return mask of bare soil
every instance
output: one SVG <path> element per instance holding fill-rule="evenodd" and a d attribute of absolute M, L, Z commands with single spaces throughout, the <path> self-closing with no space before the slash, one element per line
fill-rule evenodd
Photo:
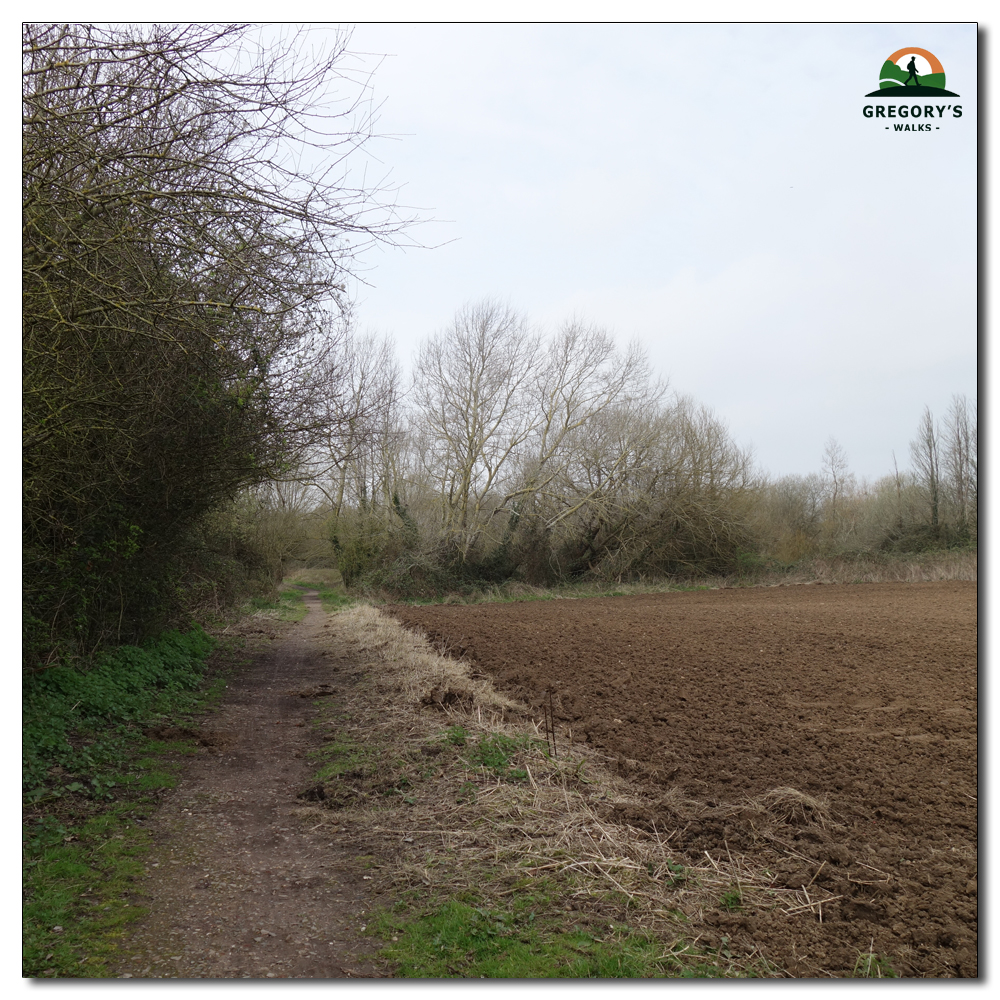
<path fill-rule="evenodd" d="M 391 607 L 394 617 L 494 681 L 499 689 L 533 706 L 539 719 L 550 692 L 561 742 L 585 742 L 609 755 L 637 789 L 637 800 L 618 820 L 668 832 L 673 849 L 704 860 L 739 853 L 777 886 L 800 889 L 811 904 L 790 915 L 764 909 L 710 915 L 722 932 L 752 943 L 793 976 L 849 975 L 862 952 L 886 955 L 898 975 L 924 977 L 977 976 L 977 591 L 975 582 L 936 582 L 734 589 L 627 597 L 464 606 Z M 785 840 L 756 828 L 750 801 L 788 810 Z M 672 805 L 681 795 L 705 804 L 696 821 L 685 820 Z"/>
<path fill-rule="evenodd" d="M 362 957 L 380 946 L 360 933 L 370 906 L 364 859 L 368 849 L 363 832 L 325 824 L 318 833 L 306 829 L 298 816 L 316 768 L 306 754 L 321 744 L 321 734 L 309 724 L 316 715 L 315 699 L 337 699 L 331 664 L 316 643 L 326 617 L 314 592 L 305 596 L 309 611 L 305 621 L 286 629 L 277 643 L 255 656 L 252 665 L 231 681 L 221 708 L 196 731 L 160 733 L 161 738 L 195 737 L 200 752 L 186 761 L 182 779 L 150 821 L 155 846 L 148 864 L 148 875 L 134 901 L 151 909 L 123 945 L 130 957 L 120 962 L 115 974 L 128 978 L 344 978 L 385 976 L 384 964 Z"/>

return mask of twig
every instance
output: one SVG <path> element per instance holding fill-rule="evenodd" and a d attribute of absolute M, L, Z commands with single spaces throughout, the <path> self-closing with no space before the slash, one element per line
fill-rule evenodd
<path fill-rule="evenodd" d="M 807 885 L 810 886 L 813 884 L 825 865 L 827 861 L 823 861 L 810 881 Z"/>
<path fill-rule="evenodd" d="M 553 759 L 557 759 L 556 737 L 554 711 L 552 700 L 552 692 L 550 687 L 547 693 L 547 703 L 543 703 L 543 713 L 546 729 L 546 738 L 550 745 Z"/>
<path fill-rule="evenodd" d="M 605 872 L 598 863 L 594 862 L 594 866 L 603 875 L 616 886 L 630 899 L 634 898 L 635 893 L 632 893 L 625 889 L 609 872 Z M 656 897 L 648 897 L 652 899 Z"/>
<path fill-rule="evenodd" d="M 869 865 L 859 862 L 858 861 L 859 866 L 864 867 L 879 874 L 884 876 L 888 879 L 891 879 L 891 875 L 881 870 Z"/>
<path fill-rule="evenodd" d="M 836 900 L 844 898 L 843 894 L 842 895 L 831 896 L 823 900 L 812 901 L 796 906 L 783 909 L 782 912 L 788 915 L 807 909 L 811 910 L 817 907 L 821 907 L 822 903 L 829 903 Z M 807 899 L 809 898 L 807 893 Z"/>

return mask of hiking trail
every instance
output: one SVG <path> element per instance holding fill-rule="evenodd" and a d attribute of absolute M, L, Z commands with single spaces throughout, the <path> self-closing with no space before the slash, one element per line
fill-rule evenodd
<path fill-rule="evenodd" d="M 134 900 L 151 911 L 128 932 L 122 951 L 131 956 L 118 961 L 112 974 L 122 978 L 381 978 L 389 972 L 377 959 L 359 957 L 377 950 L 378 943 L 361 935 L 371 903 L 361 855 L 369 853 L 354 833 L 328 824 L 312 831 L 296 812 L 304 803 L 296 797 L 309 785 L 316 769 L 307 752 L 321 745 L 321 735 L 307 723 L 316 715 L 314 696 L 327 693 L 339 669 L 317 645 L 327 619 L 315 590 L 304 594 L 307 615 L 267 649 L 254 655 L 251 665 L 232 678 L 217 711 L 206 717 L 197 733 L 198 753 L 186 761 L 178 785 L 166 795 L 149 821 L 154 846 L 147 863 L 147 874 Z"/>

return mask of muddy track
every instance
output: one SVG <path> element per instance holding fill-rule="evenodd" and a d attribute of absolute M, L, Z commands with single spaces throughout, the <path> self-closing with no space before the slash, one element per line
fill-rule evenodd
<path fill-rule="evenodd" d="M 320 736 L 308 724 L 315 716 L 314 698 L 331 679 L 331 665 L 316 643 L 326 619 L 315 591 L 306 594 L 307 617 L 232 680 L 218 712 L 206 719 L 198 734 L 199 753 L 186 763 L 181 780 L 149 822 L 155 840 L 146 878 L 134 902 L 151 910 L 123 943 L 131 958 L 121 961 L 113 975 L 129 978 L 344 978 L 385 976 L 386 968 L 361 956 L 379 946 L 359 933 L 369 911 L 368 886 L 359 857 L 367 853 L 366 845 L 349 832 L 326 827 L 314 834 L 295 813 L 304 803 L 296 797 L 308 786 L 315 769 L 306 752 L 320 745 Z"/>

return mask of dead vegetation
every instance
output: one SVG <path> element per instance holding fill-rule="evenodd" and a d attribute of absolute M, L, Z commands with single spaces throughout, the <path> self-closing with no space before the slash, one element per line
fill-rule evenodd
<path fill-rule="evenodd" d="M 825 829 L 829 818 L 829 807 L 826 802 L 807 795 L 793 788 L 781 787 L 769 791 L 755 800 L 751 800 L 751 804 L 755 804 L 760 811 L 786 823 L 804 823 L 815 822 Z"/>
<path fill-rule="evenodd" d="M 865 553 L 807 560 L 783 574 L 773 574 L 774 580 L 766 574 L 761 583 L 779 582 L 789 585 L 808 583 L 888 583 L 897 582 L 914 583 L 953 580 L 977 581 L 978 577 L 978 552 L 970 549 L 948 549 L 915 554 L 888 555 Z"/>
<path fill-rule="evenodd" d="M 859 553 L 803 560 L 789 565 L 762 560 L 738 573 L 714 574 L 701 573 L 687 577 L 654 577 L 612 581 L 582 580 L 549 586 L 533 585 L 520 580 L 510 580 L 497 584 L 482 583 L 435 598 L 432 603 L 465 605 L 526 600 L 579 599 L 612 595 L 636 596 L 685 590 L 712 590 L 732 588 L 868 583 L 920 583 L 956 580 L 978 581 L 978 552 L 973 550 L 953 549 L 910 554 Z M 389 589 L 366 587 L 355 591 L 377 604 L 384 602 L 394 603 L 404 599 Z M 336 570 L 301 570 L 294 579 L 306 580 L 323 574 L 336 575 Z"/>
<path fill-rule="evenodd" d="M 487 906 L 501 906 L 515 894 L 534 893 L 544 911 L 588 928 L 622 922 L 656 936 L 668 949 L 686 948 L 702 962 L 708 954 L 722 975 L 782 975 L 754 945 L 751 915 L 763 912 L 824 917 L 824 909 L 843 896 L 822 876 L 826 863 L 798 854 L 790 842 L 792 826 L 825 831 L 834 824 L 827 803 L 788 787 L 731 806 L 697 802 L 674 788 L 650 798 L 628 782 L 629 765 L 570 740 L 569 731 L 555 724 L 555 757 L 544 730 L 543 715 L 500 694 L 487 680 L 471 675 L 469 665 L 447 657 L 371 606 L 360 605 L 331 617 L 323 627 L 330 662 L 348 684 L 321 724 L 325 730 L 318 784 L 303 791 L 301 815 L 311 828 L 363 831 L 367 840 L 381 846 L 369 861 L 376 890 L 393 899 L 474 899 Z M 679 834 L 698 821 L 737 825 L 744 832 L 790 863 L 782 870 L 764 867 L 722 836 L 722 848 L 695 855 L 679 845 Z"/>

